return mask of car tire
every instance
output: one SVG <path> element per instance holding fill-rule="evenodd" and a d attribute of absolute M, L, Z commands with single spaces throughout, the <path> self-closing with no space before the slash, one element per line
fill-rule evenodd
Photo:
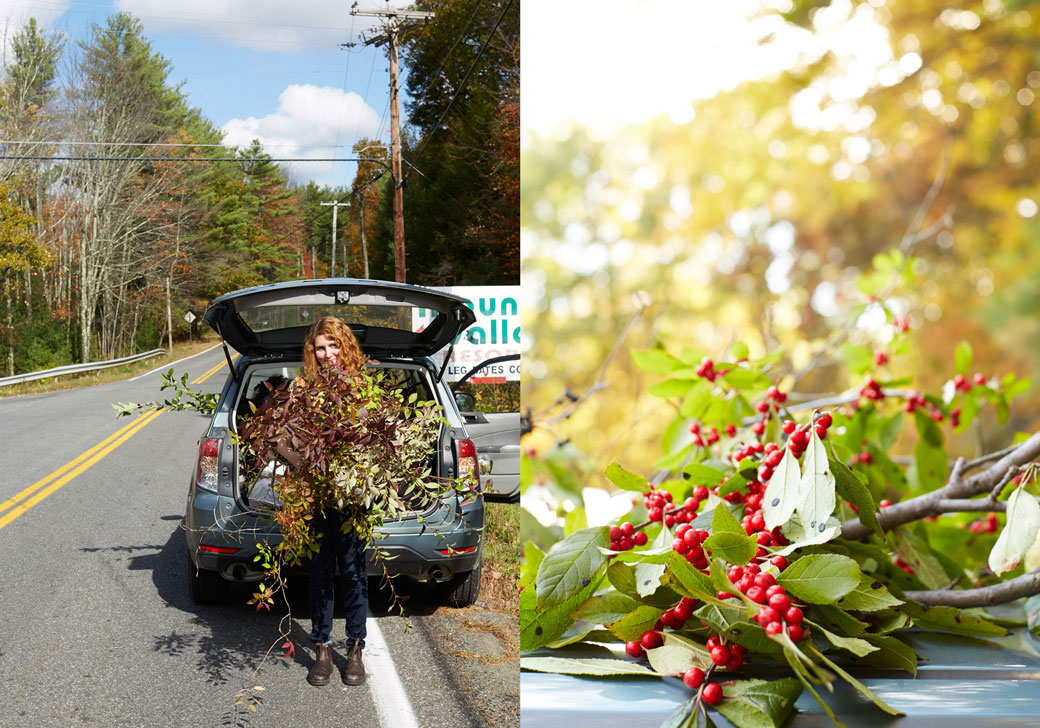
<path fill-rule="evenodd" d="M 474 604 L 479 595 L 481 576 L 481 564 L 479 564 L 471 571 L 456 574 L 448 581 L 440 585 L 441 589 L 442 601 L 447 605 L 453 607 L 466 607 Z"/>
<path fill-rule="evenodd" d="M 202 605 L 216 604 L 224 600 L 227 594 L 227 586 L 220 574 L 214 571 L 198 568 L 189 555 L 187 559 L 188 564 L 187 577 L 188 593 L 194 603 Z"/>

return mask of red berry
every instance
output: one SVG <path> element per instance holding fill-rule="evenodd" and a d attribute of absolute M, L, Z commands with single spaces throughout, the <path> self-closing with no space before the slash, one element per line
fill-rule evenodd
<path fill-rule="evenodd" d="M 803 627 L 800 625 L 793 624 L 788 626 L 787 631 L 788 636 L 793 642 L 797 642 L 801 640 L 804 634 Z"/>
<path fill-rule="evenodd" d="M 769 598 L 768 602 L 771 607 L 781 613 L 786 612 L 791 604 L 790 599 L 786 594 L 778 593 Z"/>
<path fill-rule="evenodd" d="M 833 419 L 831 413 L 823 413 L 817 420 L 817 424 L 821 424 L 824 428 L 828 428 L 832 425 Z"/>
<path fill-rule="evenodd" d="M 752 586 L 746 590 L 746 596 L 752 601 L 758 603 L 765 603 L 766 599 L 765 592 L 763 588 L 756 586 Z"/>
<path fill-rule="evenodd" d="M 664 523 L 665 527 L 670 528 L 675 525 L 675 517 L 669 514 L 664 516 Z"/>
<path fill-rule="evenodd" d="M 651 521 L 662 521 L 662 508 L 655 506 L 648 509 L 648 519 Z"/>
<path fill-rule="evenodd" d="M 760 531 L 757 536 L 756 539 L 759 546 L 768 546 L 772 544 L 772 538 L 769 532 L 765 531 Z M 764 520 L 763 522 L 763 528 L 764 526 Z"/>
<path fill-rule="evenodd" d="M 644 651 L 640 641 L 628 641 L 626 644 L 626 652 L 630 657 L 639 658 L 644 655 Z"/>
<path fill-rule="evenodd" d="M 827 428 L 819 424 L 817 424 L 814 429 L 815 433 L 818 438 L 822 439 L 826 438 Z"/>
<path fill-rule="evenodd" d="M 744 571 L 743 567 L 739 566 L 733 566 L 728 570 L 727 575 L 731 582 L 737 583 L 744 575 Z"/>
<path fill-rule="evenodd" d="M 702 688 L 701 698 L 707 705 L 717 705 L 723 698 L 723 688 L 717 683 L 709 683 Z"/>
<path fill-rule="evenodd" d="M 778 555 L 770 559 L 770 563 L 777 567 L 778 570 L 782 571 L 787 568 L 788 564 L 786 557 Z"/>
<path fill-rule="evenodd" d="M 672 609 L 674 615 L 679 621 L 684 622 L 691 618 L 693 612 L 693 608 L 692 604 L 686 604 L 685 602 L 681 602 Z"/>
<path fill-rule="evenodd" d="M 984 385 L 986 382 L 986 377 L 981 373 L 976 373 L 973 378 L 974 383 L 977 385 Z"/>
<path fill-rule="evenodd" d="M 791 607 L 785 612 L 784 616 L 789 625 L 800 625 L 803 619 L 803 613 L 801 609 L 797 607 Z"/>
<path fill-rule="evenodd" d="M 772 635 L 780 634 L 783 630 L 783 627 L 780 621 L 774 621 L 776 622 L 771 622 L 766 625 L 765 630 L 767 634 Z"/>
<path fill-rule="evenodd" d="M 621 539 L 618 545 L 618 550 L 625 551 L 633 549 L 633 538 L 625 537 Z"/>
<path fill-rule="evenodd" d="M 624 522 L 619 526 L 624 536 L 632 536 L 634 531 L 634 527 L 632 523 L 628 522 Z"/>
<path fill-rule="evenodd" d="M 754 423 L 751 428 L 756 436 L 761 436 L 765 429 L 765 424 L 760 421 Z"/>
<path fill-rule="evenodd" d="M 720 645 L 710 651 L 711 658 L 713 663 L 718 666 L 725 666 L 729 661 L 731 656 L 729 649 L 725 646 Z"/>
<path fill-rule="evenodd" d="M 725 426 L 725 431 L 727 436 L 731 438 L 735 436 L 736 432 L 736 428 L 734 424 L 730 423 Z"/>
<path fill-rule="evenodd" d="M 643 531 L 639 531 L 632 536 L 632 540 L 635 545 L 641 546 L 646 544 L 648 540 L 647 534 Z"/>
<path fill-rule="evenodd" d="M 646 649 L 654 649 L 661 646 L 663 643 L 663 639 L 660 632 L 652 630 L 650 630 L 643 633 L 640 640 L 642 647 Z"/>
<path fill-rule="evenodd" d="M 785 434 L 790 435 L 794 432 L 796 427 L 796 423 L 792 420 L 785 420 L 782 425 L 782 429 Z"/>
<path fill-rule="evenodd" d="M 714 649 L 722 645 L 721 639 L 718 635 L 713 635 L 707 639 L 705 644 L 706 650 L 710 653 Z"/>
<path fill-rule="evenodd" d="M 731 660 L 726 664 L 725 669 L 729 671 L 734 671 L 739 670 L 742 665 L 743 665 L 744 659 L 741 654 L 731 651 Z"/>
<path fill-rule="evenodd" d="M 706 486 L 699 485 L 694 487 L 692 493 L 694 498 L 695 498 L 699 501 L 703 501 L 708 499 L 709 495 L 709 492 Z"/>
<path fill-rule="evenodd" d="M 622 537 L 622 532 L 620 528 L 616 526 L 611 526 L 609 530 L 609 536 L 611 541 L 619 541 Z"/>
<path fill-rule="evenodd" d="M 779 584 L 773 584 L 766 589 L 766 593 L 767 599 L 771 597 L 776 594 L 786 594 L 785 590 L 783 586 Z"/>
<path fill-rule="evenodd" d="M 672 610 L 667 610 L 660 616 L 658 624 L 660 628 L 676 628 L 676 620 Z"/>
<path fill-rule="evenodd" d="M 680 554 L 687 554 L 689 547 L 685 539 L 677 538 L 673 541 L 672 550 Z"/>
<path fill-rule="evenodd" d="M 880 509 L 881 508 L 886 508 L 891 506 L 893 504 L 887 499 L 882 499 L 878 504 Z"/>
<path fill-rule="evenodd" d="M 686 686 L 691 689 L 697 689 L 703 684 L 705 676 L 705 671 L 698 667 L 692 667 L 683 674 L 683 680 Z"/>
<path fill-rule="evenodd" d="M 776 583 L 775 578 L 771 573 L 765 572 L 761 572 L 755 576 L 755 585 L 767 589 L 775 585 Z"/>
<path fill-rule="evenodd" d="M 774 609 L 771 607 L 763 607 L 755 617 L 756 621 L 763 627 L 764 627 L 773 622 L 779 622 L 781 618 L 780 614 Z"/>
<path fill-rule="evenodd" d="M 882 366 L 888 363 L 889 359 L 887 353 L 881 350 L 875 351 L 875 364 L 878 366 Z"/>

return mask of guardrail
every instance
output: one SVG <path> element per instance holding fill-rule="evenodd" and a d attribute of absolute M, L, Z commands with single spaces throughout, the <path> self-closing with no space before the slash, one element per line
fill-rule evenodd
<path fill-rule="evenodd" d="M 12 385 L 30 381 L 86 372 L 108 368 L 134 362 L 161 355 L 167 354 L 166 349 L 155 349 L 144 353 L 107 361 L 68 365 L 40 371 L 8 377 L 0 378 L 0 387 Z"/>

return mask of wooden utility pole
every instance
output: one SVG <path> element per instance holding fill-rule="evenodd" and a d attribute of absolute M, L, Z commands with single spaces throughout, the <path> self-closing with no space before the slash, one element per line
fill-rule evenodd
<path fill-rule="evenodd" d="M 345 206 L 349 208 L 349 201 L 337 201 L 333 202 L 323 202 L 319 204 L 322 206 L 333 206 L 332 236 L 332 252 L 330 277 L 335 277 L 337 232 L 337 214 L 339 206 Z M 343 266 L 344 274 L 347 270 L 346 263 L 346 247 L 344 244 Z"/>
<path fill-rule="evenodd" d="M 391 166 L 393 195 L 395 278 L 397 282 L 406 282 L 405 249 L 403 207 L 403 181 L 400 136 L 398 93 L 398 37 L 400 33 L 420 27 L 435 14 L 431 12 L 411 10 L 362 10 L 355 7 L 351 9 L 351 15 L 360 15 L 380 17 L 385 19 L 382 31 L 379 35 L 364 40 L 365 45 L 381 46 L 387 43 L 390 66 L 391 149 Z"/>

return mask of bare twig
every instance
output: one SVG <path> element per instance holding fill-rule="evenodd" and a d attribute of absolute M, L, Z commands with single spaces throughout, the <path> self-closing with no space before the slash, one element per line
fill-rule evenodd
<path fill-rule="evenodd" d="M 1040 568 L 1022 576 L 989 586 L 962 590 L 953 590 L 946 588 L 936 590 L 904 592 L 904 598 L 929 606 L 951 606 L 960 608 L 983 607 L 1004 603 L 1040 592 Z"/>
<path fill-rule="evenodd" d="M 946 485 L 934 491 L 890 506 L 879 512 L 878 521 L 882 528 L 890 528 L 933 515 L 938 515 L 951 510 L 943 510 L 941 504 L 952 500 L 967 501 L 973 496 L 991 492 L 1012 470 L 1017 474 L 1019 467 L 1040 457 L 1040 431 L 1012 449 L 989 467 L 967 478 L 961 477 L 961 472 L 972 464 L 968 462 L 960 471 L 955 470 L 956 477 L 951 476 Z M 851 519 L 843 524 L 841 536 L 846 539 L 858 539 L 869 535 L 870 529 L 857 519 Z M 973 506 L 957 510 L 1001 510 L 999 501 L 987 499 L 976 502 L 986 506 Z"/>
<path fill-rule="evenodd" d="M 550 408 L 538 414 L 531 422 L 532 426 L 542 426 L 543 419 L 546 425 L 552 425 L 568 419 L 590 398 L 607 387 L 605 380 L 606 370 L 620 351 L 621 347 L 631 328 L 646 310 L 647 304 L 640 302 L 639 308 L 630 318 L 615 342 L 613 347 L 603 364 L 594 383 L 580 396 L 572 396 L 554 403 L 553 407 L 564 405 L 563 412 L 548 418 Z M 569 400 L 570 404 L 565 403 Z"/>

